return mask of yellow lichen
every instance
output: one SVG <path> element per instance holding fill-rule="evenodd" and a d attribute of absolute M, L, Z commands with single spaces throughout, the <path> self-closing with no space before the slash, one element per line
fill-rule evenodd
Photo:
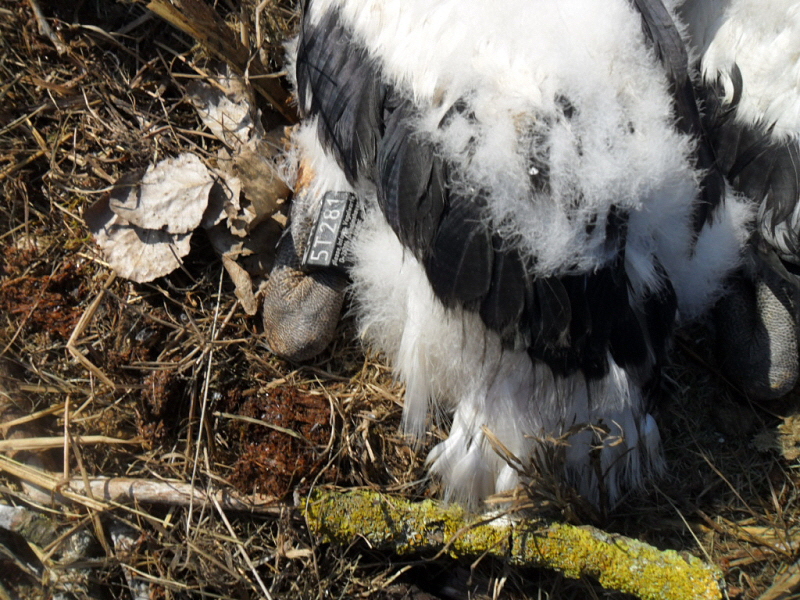
<path fill-rule="evenodd" d="M 521 519 L 510 521 L 470 515 L 457 505 L 446 505 L 430 500 L 417 503 L 368 491 L 339 492 L 319 490 L 301 507 L 312 532 L 324 541 L 347 545 L 359 537 L 374 547 L 403 554 L 446 550 L 453 558 L 490 554 L 518 565 L 552 568 L 573 579 L 589 574 L 607 588 L 634 594 L 645 600 L 700 600 L 720 598 L 719 572 L 695 557 L 684 557 L 673 551 L 662 551 L 637 540 L 607 533 L 593 528 Z"/>

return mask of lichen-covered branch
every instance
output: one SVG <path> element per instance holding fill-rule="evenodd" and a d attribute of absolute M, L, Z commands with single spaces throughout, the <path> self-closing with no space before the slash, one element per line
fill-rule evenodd
<path fill-rule="evenodd" d="M 456 505 L 446 505 L 429 500 L 417 503 L 368 491 L 343 492 L 318 490 L 301 507 L 312 531 L 326 541 L 345 545 L 361 537 L 373 547 L 403 554 L 444 550 L 453 557 L 465 557 L 489 554 L 519 565 L 544 567 L 558 570 L 568 577 L 593 576 L 606 588 L 634 594 L 645 600 L 663 600 L 716 599 L 721 597 L 718 570 L 691 556 L 685 557 L 672 550 L 662 551 L 640 541 L 591 528 L 539 521 L 499 519 L 471 515 Z"/>

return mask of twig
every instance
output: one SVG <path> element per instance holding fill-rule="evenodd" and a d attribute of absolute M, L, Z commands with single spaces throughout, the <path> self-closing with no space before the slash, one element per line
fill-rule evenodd
<path fill-rule="evenodd" d="M 75 460 L 80 473 L 80 480 L 83 484 L 82 488 L 75 491 L 82 491 L 90 500 L 95 500 L 95 496 L 91 488 L 89 481 L 89 475 L 87 471 L 83 460 L 81 451 L 68 431 L 65 431 L 65 439 L 71 449 L 71 453 Z M 100 543 L 104 550 L 106 556 L 112 556 L 113 552 L 100 518 L 100 513 L 97 511 L 90 511 L 89 516 L 93 524 L 96 538 Z M 67 476 L 69 475 L 69 464 L 65 463 L 64 468 L 65 480 L 69 480 Z M 64 414 L 69 414 L 67 409 Z M 74 488 L 74 482 L 70 485 Z"/>
<path fill-rule="evenodd" d="M 0 435 L 7 436 L 9 429 L 30 423 L 43 417 L 59 413 L 63 411 L 65 406 L 62 402 L 58 404 L 54 404 L 45 409 L 23 416 L 9 420 L 0 424 Z M 23 391 L 32 391 L 36 393 L 44 393 L 48 391 L 52 391 L 56 393 L 61 393 L 61 390 L 55 389 L 49 390 L 40 386 L 19 385 L 19 389 Z M 18 446 L 14 446 L 13 449 L 23 449 Z"/>
<path fill-rule="evenodd" d="M 67 343 L 67 348 L 72 356 L 76 359 L 86 368 L 97 376 L 100 380 L 113 389 L 116 389 L 116 384 L 101 370 L 90 361 L 77 347 L 76 341 L 82 334 L 88 326 L 101 303 L 107 290 L 117 275 L 112 270 L 101 289 L 90 305 L 80 318 Z"/>
<path fill-rule="evenodd" d="M 55 47 L 59 55 L 65 54 L 68 50 L 67 46 L 63 43 L 48 24 L 38 4 L 37 0 L 28 0 L 36 18 L 40 34 L 48 37 Z"/>
<path fill-rule="evenodd" d="M 759 600 L 776 600 L 792 598 L 797 598 L 792 594 L 800 588 L 800 563 L 796 562 L 788 566 L 788 568 L 776 578 L 772 585 L 757 599 Z"/>
<path fill-rule="evenodd" d="M 207 352 L 203 352 L 207 360 L 206 371 L 206 375 L 203 382 L 203 395 L 194 458 L 192 462 L 191 485 L 195 484 L 198 468 L 200 451 L 202 443 L 202 435 L 206 421 L 206 413 L 208 405 L 208 395 L 211 378 L 214 353 L 214 348 L 212 344 L 207 344 Z M 218 321 L 223 279 L 222 272 L 220 272 L 215 308 L 212 325 L 211 342 L 216 338 L 216 329 Z M 192 521 L 192 504 L 190 503 L 189 509 L 186 520 L 187 526 L 187 535 L 189 532 L 189 528 Z M 209 434 L 209 442 L 213 436 Z M 191 441 L 191 435 L 187 438 Z"/>
<path fill-rule="evenodd" d="M 645 600 L 721 599 L 719 581 L 722 573 L 693 556 L 684 558 L 674 551 L 661 551 L 640 541 L 619 535 L 612 535 L 594 528 L 520 519 L 512 521 L 469 516 L 458 505 L 443 505 L 430 500 L 419 503 L 366 491 L 339 492 L 318 490 L 301 508 L 312 531 L 324 541 L 348 545 L 362 538 L 374 548 L 392 551 L 401 554 L 444 551 L 454 557 L 493 555 L 516 565 L 544 567 L 558 570 L 568 577 L 577 578 L 587 575 L 595 577 L 607 588 L 634 594 Z"/>
<path fill-rule="evenodd" d="M 183 482 L 152 480 L 120 477 L 116 478 L 90 478 L 76 477 L 64 482 L 50 472 L 34 468 L 4 456 L 0 455 L 0 470 L 33 484 L 38 485 L 67 499 L 97 510 L 105 510 L 114 505 L 141 504 L 151 504 L 181 506 L 188 506 L 190 502 L 197 504 L 209 503 L 216 500 L 223 509 L 260 514 L 275 514 L 280 510 L 275 497 L 258 495 L 246 496 L 230 490 L 221 490 L 208 492 Z M 91 498 L 86 494 L 85 489 L 91 493 Z"/>
<path fill-rule="evenodd" d="M 0 452 L 19 451 L 36 451 L 49 449 L 63 447 L 64 443 L 64 436 L 56 437 L 39 437 L 17 438 L 6 440 L 0 440 Z M 110 437 L 102 435 L 89 435 L 85 436 L 77 436 L 73 438 L 74 442 L 82 445 L 93 444 L 130 444 L 135 445 L 143 443 L 140 438 L 128 439 L 122 439 Z"/>
<path fill-rule="evenodd" d="M 237 549 L 253 575 L 265 597 L 269 600 L 272 600 L 272 597 L 250 558 L 241 542 L 236 535 L 231 524 L 222 508 L 216 498 L 211 498 L 215 506 L 230 535 L 235 541 Z"/>
<path fill-rule="evenodd" d="M 1 182 L 16 171 L 37 160 L 45 155 L 45 151 L 41 150 L 35 152 L 20 162 L 13 163 L 1 172 L 0 170 L 0 180 Z"/>
<path fill-rule="evenodd" d="M 732 537 L 738 540 L 766 547 L 776 554 L 781 554 L 784 550 L 776 546 L 770 541 L 749 531 L 745 528 L 738 525 L 719 516 L 717 520 L 713 519 L 701 510 L 697 510 L 696 514 L 702 518 L 709 527 L 718 533 Z"/>
<path fill-rule="evenodd" d="M 245 422 L 253 425 L 266 427 L 273 430 L 290 436 L 310 445 L 307 439 L 295 430 L 285 428 L 263 420 L 245 416 L 224 412 L 215 411 L 212 416 Z"/>

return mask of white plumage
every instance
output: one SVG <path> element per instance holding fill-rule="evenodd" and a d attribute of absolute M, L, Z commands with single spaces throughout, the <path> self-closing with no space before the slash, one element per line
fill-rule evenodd
<path fill-rule="evenodd" d="M 689 26 L 690 42 L 701 59 L 701 69 L 704 79 L 711 84 L 720 78 L 729 104 L 735 95 L 733 71 L 737 69 L 741 76 L 741 97 L 736 106 L 736 120 L 742 124 L 757 125 L 770 130 L 775 139 L 797 138 L 800 133 L 800 3 L 795 0 L 688 0 L 682 9 Z"/>
<path fill-rule="evenodd" d="M 762 143 L 761 154 L 769 156 L 782 145 L 793 150 L 789 168 L 794 187 L 781 197 L 768 180 L 772 174 L 763 172 L 753 175 L 762 186 L 762 196 L 752 198 L 759 206 L 758 226 L 761 233 L 783 258 L 794 263 L 800 262 L 797 239 L 800 234 L 800 205 L 798 201 L 796 183 L 800 166 L 796 161 L 798 143 L 800 139 L 800 3 L 795 0 L 772 0 L 767 3 L 751 0 L 712 2 L 708 0 L 689 0 L 684 9 L 692 25 L 689 30 L 693 47 L 700 56 L 700 66 L 704 80 L 710 84 L 719 81 L 724 91 L 723 105 L 733 111 L 733 121 L 742 128 L 751 128 L 763 136 L 749 141 Z M 775 212 L 784 213 L 774 220 Z M 740 152 L 752 149 L 743 147 Z"/>
<path fill-rule="evenodd" d="M 494 451 L 485 434 L 486 428 L 525 463 L 555 438 L 568 436 L 564 477 L 592 502 L 612 502 L 661 466 L 659 433 L 646 395 L 666 354 L 674 322 L 703 314 L 722 292 L 726 275 L 737 267 L 752 211 L 749 203 L 722 183 L 715 186 L 700 158 L 707 144 L 691 90 L 683 29 L 671 3 L 665 8 L 658 1 L 522 0 L 310 0 L 293 53 L 301 111 L 306 119 L 294 138 L 303 162 L 315 175 L 292 209 L 295 224 L 315 212 L 325 191 L 353 191 L 366 216 L 355 243 L 352 292 L 361 332 L 368 344 L 384 352 L 407 387 L 403 425 L 420 436 L 430 419 L 452 419 L 449 437 L 430 453 L 430 468 L 444 483 L 449 497 L 474 502 L 518 484 L 519 473 Z"/>

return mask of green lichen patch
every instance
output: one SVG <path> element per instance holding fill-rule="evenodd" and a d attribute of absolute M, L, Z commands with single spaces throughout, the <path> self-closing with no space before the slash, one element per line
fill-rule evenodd
<path fill-rule="evenodd" d="M 445 551 L 456 558 L 489 554 L 521 566 L 534 566 L 554 569 L 571 578 L 591 575 L 607 588 L 637 595 L 644 600 L 708 600 L 720 598 L 719 572 L 695 557 L 685 558 L 673 551 L 663 551 L 637 540 L 607 533 L 594 528 L 539 521 L 496 519 L 472 515 L 456 505 L 446 505 L 430 500 L 417 503 L 368 491 L 352 491 L 344 492 L 317 490 L 301 508 L 313 533 L 323 541 L 347 545 L 361 537 L 373 547 L 402 554 Z"/>

